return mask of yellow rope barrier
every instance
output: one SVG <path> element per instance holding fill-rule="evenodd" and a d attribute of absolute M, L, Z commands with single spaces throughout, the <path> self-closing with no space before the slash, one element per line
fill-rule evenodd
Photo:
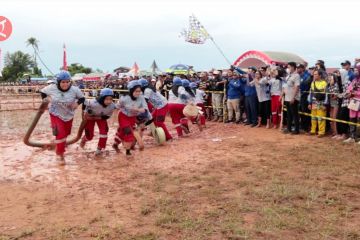
<path fill-rule="evenodd" d="M 319 118 L 331 121 L 342 123 L 346 124 L 353 125 L 360 127 L 360 123 L 355 123 L 347 121 L 336 119 L 331 118 L 327 117 L 317 116 L 319 115 L 313 115 L 309 113 L 304 112 L 300 112 L 299 110 L 299 114 L 307 116 Z M 286 107 L 285 109 L 284 107 L 284 111 L 287 111 Z"/>
<path fill-rule="evenodd" d="M 352 125 L 354 125 L 360 127 L 360 124 L 342 120 L 325 117 L 320 117 L 323 119 L 336 122 Z M 320 116 L 315 116 L 305 112 L 299 112 L 299 114 L 308 116 L 312 117 L 316 117 L 318 118 Z M 115 92 L 123 92 L 128 93 L 128 90 L 122 89 L 111 89 Z M 38 93 L 33 93 L 35 94 L 15 94 L 13 95 L 31 96 L 38 95 Z M 89 92 L 95 90 L 97 91 L 101 89 L 80 89 L 84 92 Z M 212 93 L 224 93 L 224 91 L 205 91 L 203 92 Z M 203 106 L 206 108 L 214 108 L 211 106 Z M 85 97 L 89 99 L 93 99 L 96 97 Z M 222 105 L 221 107 L 219 107 L 217 108 L 224 109 Z M 4 96 L 11 96 L 11 94 L 8 94 Z M 118 98 L 114 98 L 114 100 L 118 100 Z M 287 111 L 285 107 L 283 111 Z M 1 103 L 4 104 L 10 104 L 8 103 Z M 320 92 L 318 93 L 322 93 L 324 92 Z M 329 94 L 331 93 L 327 93 L 325 94 Z M 312 92 L 315 93 L 317 92 Z M 168 91 L 167 89 L 166 91 Z M 31 103 L 30 101 L 29 103 Z"/>

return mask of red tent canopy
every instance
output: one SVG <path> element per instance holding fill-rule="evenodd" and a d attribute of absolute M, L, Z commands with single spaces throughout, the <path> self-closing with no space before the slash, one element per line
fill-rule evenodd
<path fill-rule="evenodd" d="M 91 76 L 87 77 L 86 75 L 84 78 L 83 76 L 83 81 L 100 81 L 101 79 L 101 77 Z"/>
<path fill-rule="evenodd" d="M 83 81 L 99 81 L 104 80 L 107 74 L 103 73 L 90 73 L 83 77 Z"/>
<path fill-rule="evenodd" d="M 239 67 L 242 68 L 247 68 L 252 66 L 256 67 L 260 67 L 268 65 L 279 65 L 286 64 L 289 62 L 294 62 L 303 64 L 307 63 L 302 58 L 295 54 L 284 52 L 262 51 L 264 52 L 253 50 L 246 52 L 240 56 L 238 58 L 234 63 L 234 65 Z"/>

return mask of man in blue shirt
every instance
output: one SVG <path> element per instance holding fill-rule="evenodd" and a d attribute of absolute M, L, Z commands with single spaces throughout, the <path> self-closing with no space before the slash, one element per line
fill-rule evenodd
<path fill-rule="evenodd" d="M 230 69 L 227 73 L 227 100 L 228 116 L 228 120 L 225 121 L 225 123 L 228 123 L 233 121 L 233 112 L 235 112 L 235 117 L 236 123 L 240 123 L 240 108 L 239 103 L 240 105 L 241 89 L 241 85 L 240 77 L 238 74 L 234 74 Z"/>
<path fill-rule="evenodd" d="M 300 76 L 300 110 L 301 112 L 310 113 L 310 111 L 308 108 L 308 104 L 307 100 L 312 80 L 312 77 L 308 70 L 306 70 L 306 66 L 303 64 L 298 64 L 297 67 L 297 72 Z M 306 132 L 308 132 L 310 128 L 311 121 L 311 117 L 307 116 L 301 114 L 300 117 L 301 125 L 301 129 Z"/>
<path fill-rule="evenodd" d="M 256 68 L 252 67 L 253 68 L 249 68 L 249 73 L 247 77 L 248 78 L 242 78 L 241 81 L 244 86 L 245 104 L 245 108 L 247 119 L 244 123 L 246 124 L 244 125 L 251 125 L 251 127 L 255 127 L 257 125 L 258 113 L 257 115 L 258 102 L 256 90 L 255 83 L 253 79 L 253 75 L 255 74 L 256 70 Z"/>
<path fill-rule="evenodd" d="M 355 77 L 354 71 L 351 68 L 351 62 L 347 60 L 342 63 L 341 64 L 342 68 L 346 70 L 348 73 L 348 77 L 351 82 Z"/>

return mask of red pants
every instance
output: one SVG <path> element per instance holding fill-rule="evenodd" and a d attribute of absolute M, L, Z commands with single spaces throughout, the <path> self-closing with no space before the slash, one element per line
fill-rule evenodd
<path fill-rule="evenodd" d="M 87 120 L 87 122 L 85 128 L 85 136 L 83 137 L 83 141 L 89 141 L 93 139 L 94 135 L 94 131 L 95 123 L 96 123 L 99 129 L 99 135 L 98 148 L 101 149 L 105 149 L 107 140 L 108 129 L 108 125 L 106 120 L 104 119 L 99 119 L 97 120 Z"/>
<path fill-rule="evenodd" d="M 180 126 L 182 125 L 188 128 L 188 122 L 187 118 L 183 115 L 183 110 L 185 106 L 184 104 L 170 103 L 168 104 L 169 108 L 169 112 L 172 119 L 172 122 L 175 126 L 178 136 L 183 136 L 183 128 Z"/>
<path fill-rule="evenodd" d="M 153 113 L 152 111 L 152 115 L 154 122 L 155 126 L 163 128 L 164 132 L 165 132 L 166 140 L 168 140 L 172 139 L 172 137 L 167 128 L 164 122 L 165 122 L 165 118 L 168 111 L 168 105 L 166 105 L 166 106 L 160 109 L 154 109 Z"/>
<path fill-rule="evenodd" d="M 155 109 L 153 105 L 149 102 L 147 102 L 148 108 L 150 113 L 152 113 Z"/>
<path fill-rule="evenodd" d="M 56 144 L 56 154 L 59 155 L 63 155 L 65 151 L 66 141 L 67 135 L 68 137 L 71 133 L 72 123 L 72 119 L 68 121 L 64 121 L 58 117 L 51 114 L 50 113 L 51 127 L 53 131 L 53 134 L 56 138 L 55 142 Z"/>
<path fill-rule="evenodd" d="M 206 116 L 205 118 L 206 111 L 203 103 L 199 103 L 196 105 L 202 109 L 200 110 L 204 113 L 199 116 L 199 120 L 201 125 L 205 125 Z"/>
<path fill-rule="evenodd" d="M 279 124 L 281 119 L 281 102 L 279 101 L 280 97 L 280 96 L 273 95 L 275 96 L 271 96 L 271 105 L 272 119 L 272 123 L 275 125 Z"/>
<path fill-rule="evenodd" d="M 135 140 L 135 136 L 134 138 L 133 132 L 135 128 L 136 118 L 136 116 L 130 117 L 124 114 L 120 111 L 119 110 L 118 118 L 119 128 L 118 126 L 117 132 L 115 137 L 115 141 L 118 145 L 121 141 L 125 142 L 129 142 L 133 143 Z"/>

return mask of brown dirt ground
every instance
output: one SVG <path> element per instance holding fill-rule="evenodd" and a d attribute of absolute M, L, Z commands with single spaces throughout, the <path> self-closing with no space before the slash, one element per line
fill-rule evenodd
<path fill-rule="evenodd" d="M 97 137 L 87 146 L 85 151 L 78 148 L 78 144 L 70 145 L 67 152 L 67 165 L 59 168 L 54 159 L 54 153 L 25 146 L 22 142 L 23 134 L 36 111 L 0 112 L 0 239 L 135 239 L 139 240 L 162 239 L 360 239 L 360 145 L 345 145 L 327 138 L 321 139 L 303 135 L 299 136 L 282 135 L 278 130 L 254 129 L 239 125 L 212 123 L 201 133 L 193 126 L 191 135 L 162 146 L 156 146 L 150 137 L 145 138 L 146 148 L 143 152 L 135 151 L 135 160 L 126 160 L 123 154 L 117 154 L 111 150 L 104 158 L 94 158 L 92 151 L 97 143 Z M 51 139 L 48 115 L 44 113 L 33 139 Z M 113 118 L 110 130 L 112 137 L 117 125 Z M 74 131 L 79 121 L 77 116 Z"/>

